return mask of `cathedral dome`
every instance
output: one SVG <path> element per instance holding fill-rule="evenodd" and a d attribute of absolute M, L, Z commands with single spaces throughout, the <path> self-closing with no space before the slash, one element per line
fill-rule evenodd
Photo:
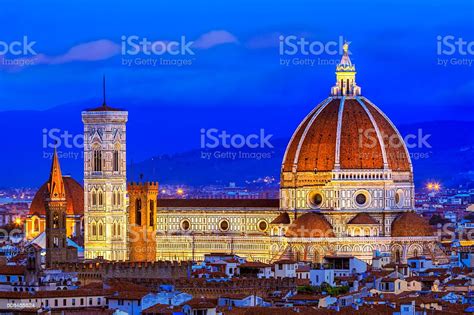
<path fill-rule="evenodd" d="M 84 215 L 84 192 L 83 188 L 77 181 L 72 178 L 68 176 L 62 176 L 63 180 L 66 194 L 67 210 L 67 215 Z M 40 187 L 40 188 L 36 193 L 30 206 L 29 215 L 39 215 L 41 216 L 46 215 L 46 211 L 45 207 L 46 199 L 48 195 L 48 181 Z"/>
<path fill-rule="evenodd" d="M 289 227 L 284 236 L 291 237 L 335 237 L 331 224 L 327 221 L 323 215 L 315 213 L 305 213 L 296 219 Z"/>
<path fill-rule="evenodd" d="M 391 229 L 391 237 L 399 237 L 422 236 L 431 236 L 435 233 L 432 228 L 425 219 L 418 215 L 413 212 L 405 212 L 399 216 L 393 221 Z"/>
<path fill-rule="evenodd" d="M 412 172 L 411 163 L 403 140 L 395 127 L 379 108 L 363 97 L 353 96 L 346 97 L 330 97 L 317 106 L 302 122 L 293 135 L 287 147 L 283 161 L 283 172 L 300 172 L 331 171 L 336 169 L 361 170 L 375 170 L 390 169 L 394 171 L 403 171 Z"/>

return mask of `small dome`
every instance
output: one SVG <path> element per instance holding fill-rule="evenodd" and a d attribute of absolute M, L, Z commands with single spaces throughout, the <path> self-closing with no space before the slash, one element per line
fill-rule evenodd
<path fill-rule="evenodd" d="M 84 215 L 84 191 L 81 185 L 76 181 L 72 178 L 68 176 L 63 176 L 63 180 L 66 193 L 67 211 L 67 215 Z M 30 206 L 29 215 L 37 215 L 42 216 L 46 215 L 46 211 L 45 206 L 47 196 L 48 188 L 48 184 L 46 181 L 36 193 Z"/>
<path fill-rule="evenodd" d="M 291 237 L 335 237 L 332 226 L 331 225 L 322 214 L 312 213 L 305 213 L 296 219 L 289 227 L 284 236 Z"/>
<path fill-rule="evenodd" d="M 433 230 L 432 228 L 425 219 L 413 212 L 405 212 L 399 216 L 393 221 L 391 229 L 391 237 L 399 237 L 422 236 L 429 236 L 433 235 Z"/>
<path fill-rule="evenodd" d="M 290 224 L 291 222 L 289 215 L 287 212 L 282 212 L 284 213 L 280 213 L 270 224 L 276 224 L 274 225 L 281 224 Z"/>
<path fill-rule="evenodd" d="M 371 225 L 378 224 L 378 222 L 371 216 L 367 213 L 359 213 L 348 222 L 347 224 L 358 225 Z"/>

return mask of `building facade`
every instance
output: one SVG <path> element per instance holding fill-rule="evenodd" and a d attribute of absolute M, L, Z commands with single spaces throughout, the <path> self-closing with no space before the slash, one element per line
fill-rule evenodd
<path fill-rule="evenodd" d="M 361 89 L 356 83 L 356 68 L 349 58 L 348 45 L 344 44 L 344 56 L 336 68 L 336 82 L 329 97 L 316 106 L 297 127 L 288 145 L 282 161 L 279 200 L 240 200 L 218 199 L 177 200 L 157 199 L 158 188 L 149 184 L 129 184 L 130 212 L 126 195 L 125 126 L 128 112 L 111 108 L 106 105 L 83 113 L 85 141 L 84 156 L 85 244 L 86 258 L 91 259 L 99 257 L 109 260 L 203 260 L 206 253 L 236 254 L 249 260 L 271 262 L 289 258 L 302 261 L 321 262 L 328 255 L 351 255 L 370 263 L 375 251 L 390 253 L 393 260 L 403 261 L 412 256 L 425 255 L 435 257 L 443 253 L 437 248 L 437 238 L 426 221 L 414 212 L 414 195 L 413 170 L 409 154 L 402 137 L 394 125 L 382 111 L 361 94 Z M 129 237 L 140 230 L 147 239 Z M 150 252 L 150 245 L 156 246 L 155 258 Z M 155 235 L 156 241 L 148 241 L 150 234 Z"/>
<path fill-rule="evenodd" d="M 127 231 L 128 215 L 128 201 L 126 197 L 126 123 L 128 119 L 128 112 L 109 107 L 104 100 L 104 104 L 100 107 L 82 112 L 82 118 L 84 125 L 84 189 L 85 217 L 84 221 L 85 235 L 84 241 L 85 247 L 85 259 L 99 258 L 122 261 L 127 260 L 129 256 Z"/>
<path fill-rule="evenodd" d="M 424 254 L 433 256 L 441 253 L 436 246 L 437 239 L 430 227 L 421 217 L 414 213 L 414 194 L 413 171 L 409 153 L 398 130 L 382 111 L 361 94 L 361 89 L 356 83 L 356 69 L 349 56 L 346 43 L 343 56 L 336 69 L 336 84 L 331 90 L 331 95 L 314 108 L 299 125 L 288 144 L 283 160 L 281 172 L 279 205 L 273 205 L 264 210 L 254 205 L 248 207 L 232 205 L 235 201 L 222 201 L 222 206 L 217 209 L 211 206 L 213 200 L 199 207 L 195 206 L 196 201 L 188 200 L 174 202 L 167 200 L 158 200 L 157 259 L 201 259 L 204 252 L 231 252 L 251 259 L 269 262 L 288 257 L 292 259 L 319 262 L 327 255 L 353 255 L 370 263 L 375 250 L 391 254 L 393 260 L 404 261 L 409 257 Z"/>

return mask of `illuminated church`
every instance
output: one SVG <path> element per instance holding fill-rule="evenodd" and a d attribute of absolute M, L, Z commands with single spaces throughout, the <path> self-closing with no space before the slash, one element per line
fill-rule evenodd
<path fill-rule="evenodd" d="M 207 253 L 233 253 L 248 259 L 268 262 L 290 257 L 297 260 L 319 262 L 327 255 L 354 255 L 370 263 L 375 251 L 391 253 L 393 260 L 404 261 L 410 256 L 425 255 L 436 257 L 438 240 L 428 223 L 414 212 L 414 196 L 413 169 L 408 151 L 396 127 L 378 107 L 361 95 L 361 89 L 356 83 L 356 70 L 349 57 L 346 43 L 343 56 L 336 69 L 336 82 L 329 97 L 316 106 L 299 124 L 289 142 L 282 162 L 279 200 L 158 199 L 158 183 L 126 183 L 126 127 L 128 111 L 109 107 L 104 100 L 103 106 L 82 112 L 84 135 L 84 234 L 85 258 L 127 261 L 180 260 L 202 260 Z M 65 179 L 66 196 L 68 179 Z"/>

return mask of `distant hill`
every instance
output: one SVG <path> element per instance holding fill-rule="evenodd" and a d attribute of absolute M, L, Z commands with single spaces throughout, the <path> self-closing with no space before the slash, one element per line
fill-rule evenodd
<path fill-rule="evenodd" d="M 235 182 L 240 183 L 264 176 L 279 177 L 281 163 L 286 145 L 294 129 L 315 104 L 290 108 L 283 108 L 268 106 L 257 106 L 239 107 L 228 104 L 219 107 L 179 106 L 166 106 L 148 101 L 124 100 L 129 112 L 127 155 L 130 179 L 137 180 L 142 173 L 145 179 L 157 180 L 163 183 L 180 183 L 192 185 Z M 65 131 L 74 136 L 82 135 L 81 111 L 99 103 L 98 99 L 86 102 L 72 103 L 45 111 L 16 111 L 0 112 L 2 153 L 0 157 L 0 186 L 38 186 L 47 180 L 50 164 L 48 159 L 52 149 L 44 146 L 44 142 L 52 144 L 54 139 L 45 136 L 51 129 L 58 129 L 63 136 Z M 417 134 L 420 128 L 424 135 L 431 134 L 427 141 L 432 148 L 409 149 L 413 157 L 416 184 L 422 184 L 429 179 L 439 180 L 446 184 L 454 184 L 474 174 L 474 122 L 441 121 L 399 125 L 402 134 Z M 264 129 L 267 134 L 273 134 L 271 141 L 274 148 L 257 151 L 243 151 L 243 153 L 262 153 L 270 156 L 259 160 L 254 158 L 241 158 L 233 160 L 228 158 L 213 158 L 209 160 L 201 158 L 200 141 L 200 132 L 202 128 L 206 129 L 213 128 L 246 135 Z M 82 182 L 83 163 L 81 147 L 66 148 L 63 143 L 59 148 L 62 170 Z M 239 153 L 231 150 L 221 150 L 225 152 Z M 111 104 L 119 108 L 121 104 Z"/>

